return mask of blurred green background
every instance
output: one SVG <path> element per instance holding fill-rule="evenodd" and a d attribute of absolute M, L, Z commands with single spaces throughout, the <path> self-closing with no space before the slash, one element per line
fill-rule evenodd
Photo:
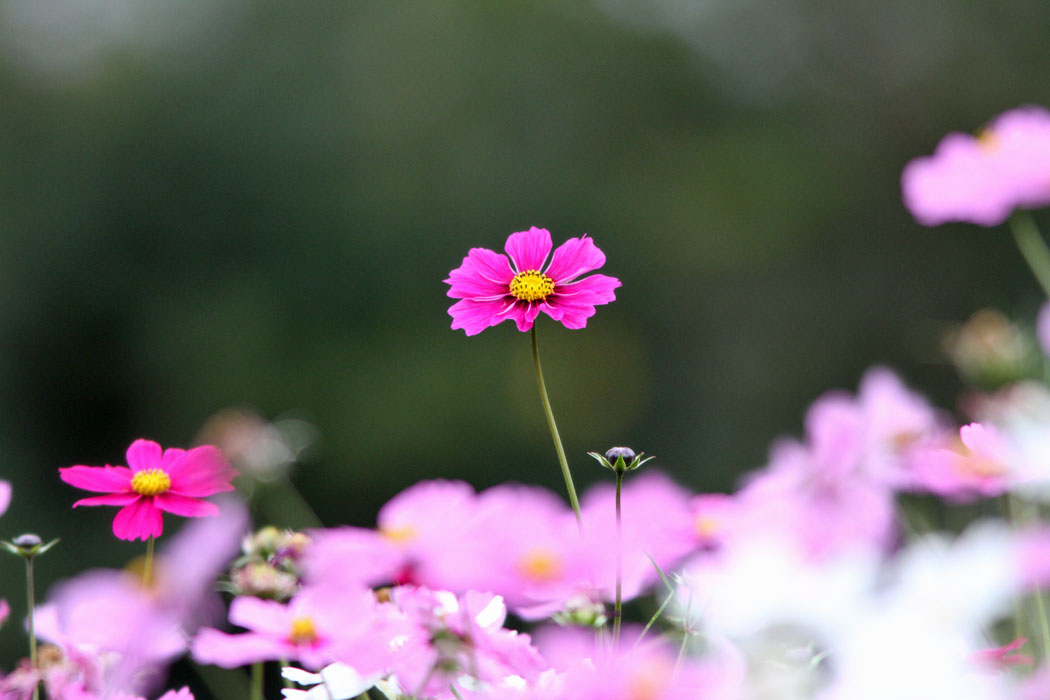
<path fill-rule="evenodd" d="M 741 472 L 760 466 L 776 436 L 800 433 L 805 407 L 825 389 L 855 387 L 865 367 L 884 362 L 948 409 L 961 385 L 939 349 L 944 328 L 989 304 L 1029 318 L 1041 299 L 1006 231 L 965 226 L 922 229 L 899 203 L 899 171 L 912 156 L 929 153 L 947 130 L 973 130 L 1002 110 L 1026 103 L 1050 104 L 1049 5 L 1043 0 L 944 2 L 940 0 L 596 0 L 592 2 L 180 2 L 0 2 L 0 475 L 15 484 L 13 507 L 0 521 L 0 537 L 31 530 L 64 542 L 40 564 L 39 587 L 91 565 L 119 566 L 142 549 L 108 534 L 114 508 L 70 510 L 79 493 L 57 480 L 60 465 L 119 463 L 134 437 L 187 446 L 210 415 L 228 406 L 249 406 L 268 417 L 292 414 L 315 424 L 321 438 L 292 477 L 325 523 L 371 524 L 379 505 L 419 478 L 464 478 L 480 488 L 509 479 L 562 487 L 536 390 L 526 337 L 507 323 L 471 338 L 449 329 L 445 278 L 472 246 L 501 249 L 507 234 L 535 225 L 550 228 L 556 243 L 587 232 L 609 256 L 604 272 L 623 280 L 616 303 L 601 308 L 584 331 L 569 331 L 543 317 L 538 329 L 552 402 L 581 486 L 604 477 L 583 453 L 622 443 L 658 456 L 654 463 L 694 489 L 730 489 Z M 20 563 L 9 558 L 0 569 L 0 593 L 23 615 Z M 17 623 L 0 631 L 3 666 L 9 668 L 25 643 Z"/>

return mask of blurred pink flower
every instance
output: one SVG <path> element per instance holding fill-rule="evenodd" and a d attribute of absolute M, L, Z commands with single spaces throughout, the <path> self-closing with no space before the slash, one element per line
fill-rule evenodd
<path fill-rule="evenodd" d="M 12 490 L 11 485 L 8 481 L 0 480 L 0 515 L 2 515 L 9 507 L 12 495 Z"/>
<path fill-rule="evenodd" d="M 1003 670 L 1015 665 L 1029 665 L 1033 664 L 1033 658 L 1029 655 L 1019 652 L 1020 648 L 1028 641 L 1026 637 L 1018 637 L 1007 645 L 999 647 L 978 650 L 972 654 L 972 658 L 978 663 L 989 667 L 995 670 Z"/>
<path fill-rule="evenodd" d="M 503 627 L 506 616 L 506 607 L 501 597 L 493 594 L 469 591 L 458 597 L 451 592 L 404 586 L 392 590 L 393 601 L 413 629 L 398 641 L 399 652 L 391 669 L 406 694 L 418 697 L 444 697 L 451 682 L 465 675 L 473 679 L 472 686 L 478 683 L 495 684 L 509 677 L 519 677 L 528 682 L 534 681 L 547 666 L 531 643 L 530 636 Z"/>
<path fill-rule="evenodd" d="M 986 226 L 1001 224 L 1014 209 L 1042 207 L 1050 203 L 1050 112 L 1039 106 L 1025 106 L 1003 113 L 976 137 L 958 132 L 944 136 L 933 155 L 913 159 L 902 172 L 902 189 L 905 204 L 919 222 L 931 226 L 950 221 L 964 221 Z"/>
<path fill-rule="evenodd" d="M 965 501 L 980 497 L 994 497 L 1008 490 L 1014 481 L 1012 471 L 1017 459 L 1006 439 L 994 426 L 976 423 L 960 427 L 959 438 L 946 445 L 930 446 L 917 452 L 914 461 L 914 472 L 918 487 L 936 494 L 959 501 Z"/>
<path fill-rule="evenodd" d="M 471 579 L 462 569 L 466 566 L 472 567 L 477 504 L 474 489 L 464 482 L 434 480 L 416 483 L 386 503 L 378 514 L 377 530 L 349 527 L 311 531 L 313 543 L 305 553 L 304 565 L 309 582 L 341 585 L 413 584 L 462 591 L 470 587 Z"/>
<path fill-rule="evenodd" d="M 625 627 L 618 650 L 599 642 L 593 633 L 576 628 L 558 628 L 547 626 L 537 632 L 537 644 L 543 656 L 553 668 L 564 673 L 563 687 L 565 692 L 557 697 L 567 700 L 607 700 L 613 698 L 627 700 L 693 700 L 697 698 L 720 698 L 741 697 L 733 669 L 724 664 L 714 665 L 679 656 L 673 645 L 655 635 L 635 644 L 640 632 L 639 628 Z"/>
<path fill-rule="evenodd" d="M 192 653 L 196 662 L 233 668 L 261 661 L 296 660 L 311 669 L 318 669 L 334 661 L 346 661 L 363 674 L 379 671 L 387 665 L 388 644 L 399 629 L 380 616 L 374 595 L 370 589 L 325 586 L 306 588 L 287 604 L 245 596 L 235 598 L 230 607 L 229 618 L 232 623 L 247 629 L 247 633 L 229 634 L 210 628 L 201 629 L 193 641 Z"/>
<path fill-rule="evenodd" d="M 172 448 L 162 451 L 157 443 L 140 438 L 131 444 L 126 454 L 129 467 L 107 465 L 103 467 L 77 466 L 59 469 L 62 480 L 76 487 L 107 494 L 78 500 L 73 506 L 115 505 L 123 506 L 114 519 L 113 534 L 120 539 L 130 540 L 161 536 L 163 529 L 162 511 L 189 517 L 213 516 L 219 513 L 219 506 L 200 499 L 217 493 L 234 490 L 231 479 L 238 474 L 226 461 L 218 449 L 208 445 L 186 450 Z"/>
<path fill-rule="evenodd" d="M 532 227 L 527 231 L 511 234 L 505 243 L 506 256 L 485 248 L 472 248 L 460 267 L 453 270 L 445 281 L 451 287 L 446 295 L 460 300 L 448 310 L 453 319 L 452 329 L 464 329 L 468 337 L 506 320 L 514 320 L 520 331 L 529 331 L 541 311 L 571 330 L 585 327 L 587 319 L 595 313 L 595 306 L 615 301 L 614 289 L 622 285 L 618 279 L 601 274 L 579 277 L 605 264 L 605 256 L 586 235 L 568 240 L 556 249 L 547 264 L 553 242 L 548 230 Z"/>

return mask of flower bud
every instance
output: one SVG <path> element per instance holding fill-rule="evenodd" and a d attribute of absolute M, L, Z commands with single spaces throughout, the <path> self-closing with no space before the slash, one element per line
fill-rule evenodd
<path fill-rule="evenodd" d="M 20 556 L 27 559 L 46 552 L 60 541 L 57 538 L 45 544 L 38 535 L 26 533 L 15 538 L 10 542 L 4 541 L 0 541 L 0 545 L 13 554 Z"/>

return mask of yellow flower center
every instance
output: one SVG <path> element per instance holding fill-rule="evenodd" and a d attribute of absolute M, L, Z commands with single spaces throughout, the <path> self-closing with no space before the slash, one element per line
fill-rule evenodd
<path fill-rule="evenodd" d="M 707 515 L 699 515 L 694 522 L 694 529 L 696 534 L 699 538 L 706 539 L 712 537 L 721 530 L 721 523 L 716 519 Z"/>
<path fill-rule="evenodd" d="M 306 617 L 300 617 L 293 620 L 291 625 L 291 629 L 288 640 L 291 643 L 297 645 L 305 645 L 312 644 L 317 641 L 317 636 L 314 624 L 310 618 Z"/>
<path fill-rule="evenodd" d="M 555 284 L 553 279 L 534 269 L 520 272 L 514 276 L 510 283 L 509 288 L 510 293 L 519 300 L 530 302 L 544 299 L 554 291 Z"/>
<path fill-rule="evenodd" d="M 170 489 L 171 485 L 171 481 L 169 476 L 164 470 L 154 468 L 137 472 L 133 477 L 131 483 L 132 489 L 137 493 L 144 496 L 153 496 L 164 493 Z"/>
<path fill-rule="evenodd" d="M 415 539 L 418 534 L 417 530 L 413 525 L 405 525 L 380 528 L 381 534 L 389 540 L 395 543 L 407 543 Z"/>
<path fill-rule="evenodd" d="M 519 562 L 519 571 L 527 578 L 536 582 L 548 582 L 558 579 L 561 574 L 562 566 L 560 559 L 551 551 L 542 548 L 528 551 Z"/>

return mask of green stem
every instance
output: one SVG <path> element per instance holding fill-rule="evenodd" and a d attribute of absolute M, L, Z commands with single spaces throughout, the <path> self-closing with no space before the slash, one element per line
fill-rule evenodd
<path fill-rule="evenodd" d="M 615 514 L 616 518 L 616 571 L 615 598 L 613 618 L 613 649 L 618 648 L 622 615 L 622 528 L 621 505 L 621 494 L 623 478 L 623 473 L 617 469 L 616 478 Z"/>
<path fill-rule="evenodd" d="M 28 623 L 30 658 L 32 667 L 35 671 L 37 667 L 37 641 L 35 633 L 35 607 L 33 556 L 26 556 L 26 576 Z M 39 700 L 39 684 L 35 684 L 33 690 L 33 700 Z"/>
<path fill-rule="evenodd" d="M 143 573 L 143 586 L 148 589 L 152 583 L 152 569 L 154 554 L 154 537 L 151 535 L 148 539 L 147 546 L 147 550 Z"/>
<path fill-rule="evenodd" d="M 263 691 L 264 667 L 263 662 L 257 662 L 251 665 L 251 700 L 264 700 Z"/>
<path fill-rule="evenodd" d="M 550 429 L 572 507 L 578 524 L 582 527 L 582 517 L 576 492 L 560 436 L 554 418 L 544 381 L 538 350 L 536 331 L 534 324 L 531 331 L 531 337 L 532 355 L 540 394 L 548 424 Z"/>
<path fill-rule="evenodd" d="M 1010 220 L 1010 227 L 1018 247 L 1030 269 L 1046 294 L 1050 297 L 1050 250 L 1042 237 L 1034 220 L 1030 214 L 1020 212 L 1013 215 Z"/>

